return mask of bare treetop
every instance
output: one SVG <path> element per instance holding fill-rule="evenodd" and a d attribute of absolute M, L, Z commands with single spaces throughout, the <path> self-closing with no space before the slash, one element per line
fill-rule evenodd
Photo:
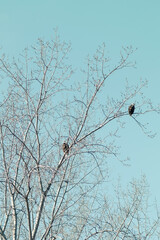
<path fill-rule="evenodd" d="M 131 87 L 127 85 L 120 99 L 114 99 L 105 93 L 106 97 L 103 103 L 101 95 L 107 88 L 105 84 L 110 81 L 115 72 L 135 66 L 129 59 L 133 52 L 132 47 L 124 48 L 120 54 L 120 59 L 112 68 L 108 67 L 110 60 L 105 54 L 105 46 L 99 47 L 93 58 L 88 58 L 88 63 L 84 75 L 84 81 L 74 82 L 72 77 L 73 71 L 67 59 L 71 48 L 70 44 L 62 42 L 57 35 L 53 41 L 46 42 L 39 39 L 37 45 L 30 50 L 26 49 L 19 59 L 10 62 L 3 54 L 0 58 L 0 74 L 3 81 L 8 81 L 8 88 L 4 97 L 1 101 L 0 108 L 1 119 L 0 128 L 1 151 L 0 186 L 0 239 L 28 239 L 32 240 L 53 239 L 113 239 L 151 239 L 158 224 L 158 220 L 152 223 L 147 222 L 147 231 L 144 231 L 139 213 L 144 213 L 142 204 L 143 194 L 135 188 L 127 203 L 118 203 L 118 212 L 107 204 L 105 193 L 99 192 L 99 187 L 107 179 L 108 171 L 107 160 L 111 157 L 118 159 L 118 149 L 114 140 L 120 127 L 120 122 L 127 121 L 128 116 L 134 114 L 133 120 L 137 122 L 137 131 L 142 129 L 145 134 L 150 135 L 149 131 L 137 118 L 149 112 L 159 112 L 160 107 L 154 107 L 151 101 L 143 97 L 143 88 L 147 85 L 147 81 L 140 81 L 138 85 Z M 136 102 L 136 113 L 134 105 L 129 106 L 131 101 L 136 99 L 137 95 L 141 96 Z M 111 122 L 115 123 L 116 129 L 110 127 Z M 99 134 L 101 130 L 104 134 Z"/>

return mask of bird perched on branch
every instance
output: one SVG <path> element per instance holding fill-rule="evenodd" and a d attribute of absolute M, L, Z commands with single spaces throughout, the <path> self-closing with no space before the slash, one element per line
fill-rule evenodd
<path fill-rule="evenodd" d="M 63 152 L 69 154 L 69 146 L 65 141 L 62 145 L 62 148 Z"/>
<path fill-rule="evenodd" d="M 135 104 L 131 104 L 128 108 L 128 112 L 130 116 L 134 113 L 135 108 Z"/>

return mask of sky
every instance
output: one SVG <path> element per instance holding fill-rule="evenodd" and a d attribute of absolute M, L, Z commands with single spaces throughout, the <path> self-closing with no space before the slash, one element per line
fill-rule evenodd
<path fill-rule="evenodd" d="M 36 42 L 38 38 L 51 39 L 56 27 L 59 34 L 63 40 L 71 42 L 72 45 L 71 60 L 74 66 L 78 67 L 83 65 L 88 54 L 93 54 L 99 45 L 105 42 L 107 50 L 112 57 L 119 56 L 120 49 L 124 46 L 132 46 L 137 49 L 133 57 L 137 64 L 134 70 L 127 70 L 119 77 L 128 78 L 131 83 L 141 78 L 149 80 L 149 86 L 144 93 L 155 103 L 160 103 L 159 91 L 160 87 L 160 13 L 160 0 L 149 1 L 145 0 L 85 0 L 29 0 L 25 1 L 19 0 L 6 0 L 4 1 L 0 0 L 0 48 L 10 57 L 19 55 L 23 49 L 32 45 Z M 155 197 L 160 205 L 160 192 L 159 188 L 160 176 L 160 129 L 159 125 L 160 119 L 160 115 L 146 116 L 150 129 L 158 133 L 154 139 L 148 138 L 130 118 L 125 130 L 121 132 L 121 137 L 119 142 L 123 156 L 129 156 L 131 160 L 131 166 L 126 168 L 119 163 L 115 162 L 115 166 L 111 165 L 111 172 L 115 171 L 113 178 L 117 176 L 121 176 L 122 182 L 128 182 L 133 177 L 138 177 L 145 174 L 148 180 L 152 196 Z M 119 82 L 116 87 L 119 88 Z"/>

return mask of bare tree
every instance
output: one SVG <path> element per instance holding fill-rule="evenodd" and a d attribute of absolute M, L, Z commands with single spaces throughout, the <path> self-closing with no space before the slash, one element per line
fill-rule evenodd
<path fill-rule="evenodd" d="M 148 185 L 144 175 L 140 180 L 134 180 L 129 184 L 128 189 L 122 189 L 119 183 L 115 191 L 115 195 L 113 199 L 104 198 L 99 201 L 101 212 L 97 211 L 98 208 L 94 210 L 94 215 L 90 214 L 87 219 L 87 223 L 84 227 L 85 235 L 82 239 L 107 239 L 111 240 L 116 239 L 125 239 L 129 240 L 146 239 L 159 239 L 158 233 L 156 232 L 159 225 L 159 215 L 157 215 L 156 206 L 155 204 L 155 210 L 153 213 L 153 205 L 149 205 L 148 199 L 149 195 Z M 152 218 L 150 212 L 152 212 Z M 153 220 L 153 216 L 156 218 Z"/>
<path fill-rule="evenodd" d="M 105 46 L 99 47 L 94 57 L 88 60 L 87 67 L 84 73 L 83 81 L 79 83 L 73 80 L 73 71 L 67 60 L 71 45 L 61 41 L 56 34 L 55 39 L 49 42 L 39 40 L 36 46 L 29 50 L 25 50 L 18 60 L 13 59 L 11 63 L 3 54 L 0 58 L 0 72 L 2 80 L 8 82 L 8 88 L 1 101 L 0 116 L 1 161 L 0 174 L 0 233 L 1 239 L 39 239 L 106 239 L 106 235 L 110 239 L 141 239 L 144 235 L 146 240 L 156 230 L 158 219 L 154 225 L 148 225 L 147 229 L 143 229 L 143 222 L 139 213 L 143 198 L 143 194 L 136 188 L 131 196 L 133 200 L 123 207 L 120 202 L 116 203 L 118 210 L 112 211 L 104 200 L 98 205 L 98 199 L 101 194 L 99 190 L 107 176 L 107 158 L 114 157 L 119 160 L 117 147 L 114 141 L 118 130 L 126 119 L 126 116 L 130 117 L 128 113 L 128 107 L 133 99 L 135 104 L 135 111 L 132 117 L 145 134 L 151 136 L 144 125 L 139 122 L 136 118 L 148 112 L 159 112 L 159 107 L 153 107 L 151 101 L 145 98 L 141 93 L 148 82 L 142 80 L 138 85 L 129 87 L 128 84 L 118 100 L 106 95 L 102 98 L 104 89 L 116 72 L 135 65 L 129 59 L 133 52 L 132 48 L 122 49 L 117 65 L 111 65 L 109 59 L 105 55 Z M 140 233 L 135 232 L 133 225 L 138 227 Z M 63 150 L 62 143 L 66 143 L 67 149 Z M 146 235 L 142 234 L 145 230 Z M 104 211 L 107 211 L 106 217 Z M 106 133 L 102 132 L 103 128 Z"/>

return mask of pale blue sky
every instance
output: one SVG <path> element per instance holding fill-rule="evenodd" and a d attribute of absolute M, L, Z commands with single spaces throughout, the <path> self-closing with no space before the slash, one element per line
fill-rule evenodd
<path fill-rule="evenodd" d="M 18 55 L 26 47 L 34 44 L 39 37 L 49 39 L 52 37 L 54 28 L 58 27 L 59 33 L 62 39 L 72 43 L 71 61 L 76 67 L 83 66 L 84 60 L 88 53 L 91 55 L 102 42 L 106 43 L 107 49 L 111 56 L 117 57 L 122 46 L 132 45 L 134 48 L 138 48 L 133 57 L 137 63 L 137 70 L 126 70 L 121 77 L 128 78 L 131 83 L 141 78 L 147 78 L 149 81 L 149 87 L 146 91 L 146 95 L 154 100 L 153 102 L 160 102 L 159 92 L 160 88 L 160 0 L 149 1 L 145 0 L 79 0 L 22 0 L 6 0 L 4 1 L 0 0 L 0 46 L 7 55 L 11 56 Z M 116 162 L 114 170 L 116 174 L 121 176 L 122 181 L 126 182 L 130 180 L 132 176 L 139 176 L 144 173 L 146 175 L 151 188 L 152 195 L 156 197 L 160 205 L 160 193 L 159 189 L 160 175 L 160 129 L 159 125 L 160 119 L 160 115 L 153 115 L 152 117 L 145 115 L 149 120 L 151 128 L 159 134 L 153 139 L 147 138 L 130 118 L 125 131 L 122 131 L 122 136 L 119 142 L 121 146 L 122 156 L 130 155 L 132 167 L 126 169 Z M 132 136 L 128 133 L 132 131 Z"/>

